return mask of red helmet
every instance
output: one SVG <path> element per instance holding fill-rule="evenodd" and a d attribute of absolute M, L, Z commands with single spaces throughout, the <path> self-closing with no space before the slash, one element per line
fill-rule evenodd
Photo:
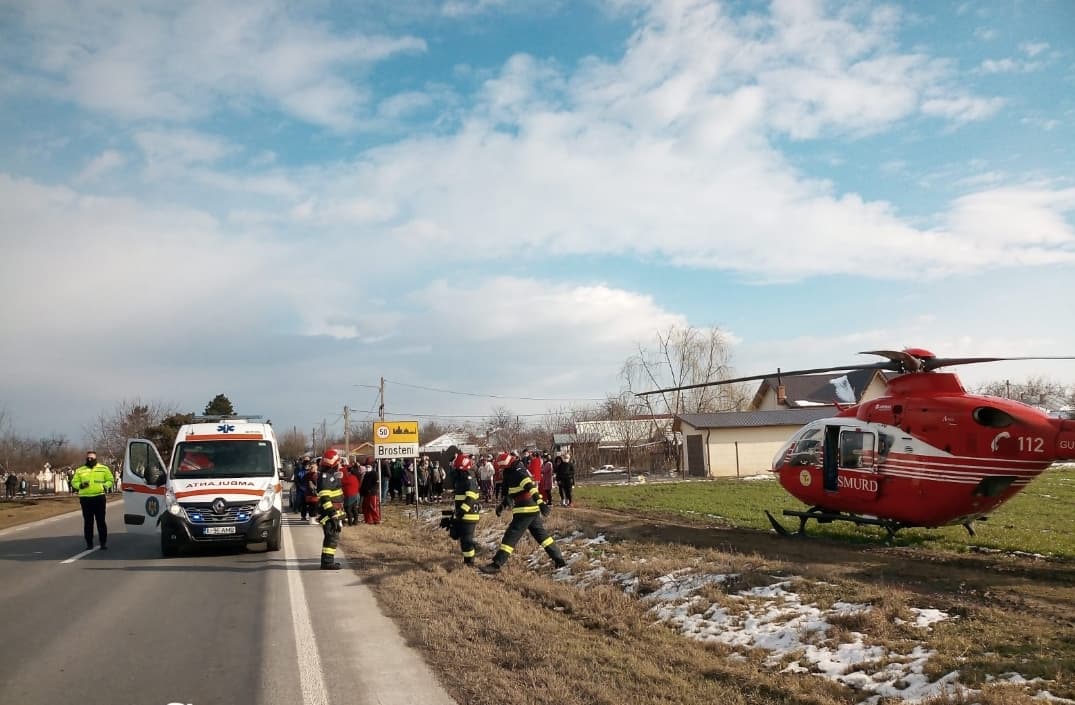
<path fill-rule="evenodd" d="M 321 465 L 328 467 L 333 467 L 339 464 L 340 458 L 338 451 L 330 448 L 324 452 L 321 461 Z"/>
<path fill-rule="evenodd" d="M 454 468 L 458 470 L 469 471 L 472 469 L 473 465 L 472 459 L 468 456 L 460 452 L 455 458 L 452 464 Z"/>
<path fill-rule="evenodd" d="M 197 452 L 186 452 L 177 469 L 181 472 L 196 472 L 213 468 L 214 464 L 210 458 L 203 453 Z"/>
<path fill-rule="evenodd" d="M 514 455 L 508 452 L 501 452 L 496 457 L 494 463 L 495 467 L 505 469 L 513 465 L 517 459 Z"/>

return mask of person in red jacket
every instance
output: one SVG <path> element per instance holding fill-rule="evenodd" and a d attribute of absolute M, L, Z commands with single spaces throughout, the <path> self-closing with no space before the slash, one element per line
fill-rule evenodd
<path fill-rule="evenodd" d="M 542 468 L 543 464 L 540 452 L 535 450 L 536 451 L 526 451 L 530 454 L 528 461 L 528 470 L 536 486 L 540 487 L 542 476 Z"/>
<path fill-rule="evenodd" d="M 351 466 L 343 465 L 343 477 L 341 482 L 344 498 L 344 509 L 347 520 L 347 525 L 353 526 L 359 523 L 359 492 L 360 482 L 357 471 L 358 466 Z"/>

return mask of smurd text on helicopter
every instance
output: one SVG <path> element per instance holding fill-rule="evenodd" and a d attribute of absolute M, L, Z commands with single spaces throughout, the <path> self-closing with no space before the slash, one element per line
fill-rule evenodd
<path fill-rule="evenodd" d="M 920 347 L 898 351 L 881 350 L 862 353 L 881 356 L 884 362 L 784 372 L 787 376 L 850 370 L 887 370 L 897 373 L 889 382 L 888 395 L 855 405 L 839 406 L 835 416 L 811 422 L 798 431 L 780 450 L 771 465 L 783 488 L 810 508 L 804 511 L 785 510 L 783 514 L 800 518 L 800 534 L 810 518 L 823 523 L 839 520 L 884 527 L 892 538 L 900 528 L 962 525 L 973 535 L 973 522 L 982 519 L 1020 491 L 1055 461 L 1075 459 L 1075 421 L 1055 418 L 1038 409 L 1013 400 L 968 393 L 954 373 L 934 371 L 944 367 L 1007 360 L 1075 359 L 1071 357 L 990 357 L 940 358 Z M 770 373 L 645 392 L 638 396 L 767 378 Z M 783 536 L 789 532 L 767 512 L 774 529 Z"/>

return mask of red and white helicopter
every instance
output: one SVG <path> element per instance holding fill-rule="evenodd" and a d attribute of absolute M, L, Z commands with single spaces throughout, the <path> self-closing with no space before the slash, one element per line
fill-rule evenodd
<path fill-rule="evenodd" d="M 884 527 L 892 538 L 900 528 L 962 525 L 973 535 L 973 521 L 981 519 L 1019 492 L 1055 461 L 1075 459 L 1075 420 L 1057 419 L 1034 407 L 1008 399 L 969 394 L 954 373 L 934 371 L 942 367 L 1007 360 L 1075 359 L 1070 357 L 989 357 L 939 358 L 926 349 L 910 348 L 900 351 L 867 351 L 886 359 L 876 363 L 783 372 L 787 376 L 850 370 L 889 370 L 898 374 L 889 380 L 887 396 L 840 408 L 835 416 L 806 424 L 784 445 L 774 459 L 772 469 L 788 492 L 810 507 L 804 511 L 785 510 L 783 514 L 800 518 L 799 534 L 811 518 L 823 523 L 839 520 Z M 652 391 L 647 394 L 772 378 L 771 373 Z M 767 512 L 774 528 L 782 535 L 789 533 Z"/>

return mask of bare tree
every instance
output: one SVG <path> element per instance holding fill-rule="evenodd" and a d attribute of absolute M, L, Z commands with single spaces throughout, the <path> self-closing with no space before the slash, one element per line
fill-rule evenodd
<path fill-rule="evenodd" d="M 645 414 L 646 408 L 634 395 L 625 392 L 618 396 L 609 396 L 604 403 L 605 408 L 604 421 L 609 433 L 623 453 L 627 474 L 627 481 L 630 482 L 633 466 L 641 447 L 653 437 L 652 415 Z"/>
<path fill-rule="evenodd" d="M 621 372 L 625 393 L 632 394 L 643 391 L 700 384 L 733 377 L 731 343 L 726 334 L 717 327 L 701 329 L 690 326 L 685 327 L 673 326 L 664 331 L 658 331 L 651 345 L 638 344 L 637 353 L 626 360 Z M 677 390 L 639 398 L 651 416 L 730 411 L 744 408 L 750 397 L 751 391 L 747 385 L 718 385 L 686 390 Z M 677 469 L 682 467 L 681 449 L 676 443 L 668 451 L 675 459 Z"/>
<path fill-rule="evenodd" d="M 280 453 L 283 458 L 293 459 L 298 458 L 307 450 L 310 449 L 307 437 L 304 432 L 299 430 L 296 426 L 283 432 L 280 437 Z"/>
<path fill-rule="evenodd" d="M 621 373 L 626 391 L 632 393 L 662 388 L 685 386 L 726 379 L 733 377 L 731 363 L 731 344 L 725 333 L 718 328 L 699 329 L 692 326 L 683 327 L 672 326 L 665 332 L 657 331 L 653 346 L 638 345 L 637 353 L 626 360 Z M 688 390 L 674 391 L 642 398 L 654 413 L 700 413 L 740 409 L 748 397 L 749 391 L 736 385 L 718 385 Z"/>
<path fill-rule="evenodd" d="M 128 438 L 144 438 L 167 417 L 178 414 L 174 406 L 160 402 L 145 402 L 137 398 L 121 400 L 109 411 L 101 412 L 97 417 L 85 430 L 85 434 L 100 456 L 114 463 L 123 456 Z"/>
<path fill-rule="evenodd" d="M 996 380 L 983 385 L 976 390 L 979 394 L 1002 397 L 1016 400 L 1029 405 L 1050 410 L 1058 410 L 1066 406 L 1071 407 L 1075 401 L 1075 387 L 1068 388 L 1056 381 L 1041 377 L 1030 377 L 1021 382 L 1013 382 L 1009 380 Z"/>
<path fill-rule="evenodd" d="M 480 429 L 479 436 L 484 436 L 489 447 L 507 450 L 518 449 L 525 439 L 526 431 L 518 415 L 505 407 L 501 406 L 494 408 L 490 416 L 486 418 L 485 428 Z"/>

